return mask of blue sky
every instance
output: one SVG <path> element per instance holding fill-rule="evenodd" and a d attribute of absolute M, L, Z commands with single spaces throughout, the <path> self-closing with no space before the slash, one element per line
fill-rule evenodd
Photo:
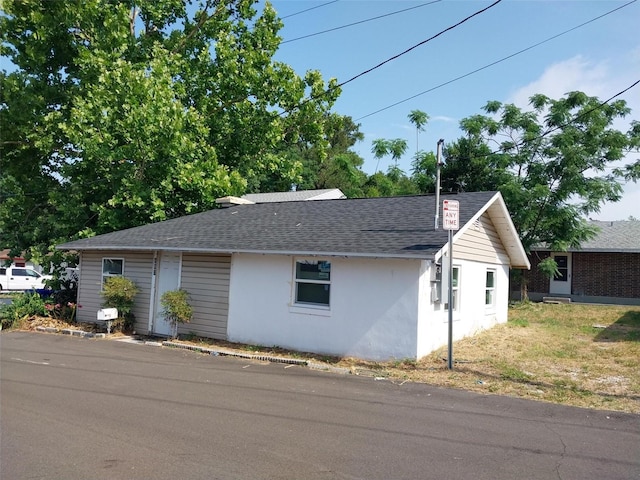
<path fill-rule="evenodd" d="M 640 79 L 640 2 L 636 1 L 608 15 L 493 66 L 378 113 L 372 113 L 485 66 L 594 19 L 629 2 L 613 0 L 587 1 L 537 0 L 505 0 L 452 30 L 346 85 L 334 109 L 338 113 L 351 116 L 360 124 L 366 139 L 354 148 L 365 159 L 364 170 L 372 174 L 377 162 L 370 153 L 372 141 L 378 138 L 406 138 L 410 148 L 399 164 L 408 173 L 415 146 L 415 130 L 406 117 L 414 109 L 425 111 L 431 118 L 425 132 L 420 135 L 420 149 L 435 151 L 437 140 L 453 141 L 461 135 L 457 125 L 462 118 L 479 113 L 488 100 L 497 100 L 527 108 L 529 96 L 539 92 L 558 99 L 568 91 L 581 90 L 604 101 Z M 487 6 L 494 1 L 444 0 L 439 2 L 375 0 L 273 0 L 272 4 L 286 24 L 281 32 L 284 42 L 275 58 L 290 64 L 300 75 L 309 69 L 319 69 L 326 79 L 333 77 L 342 82 L 415 45 Z M 593 219 L 610 220 L 626 219 L 631 215 L 640 219 L 640 184 L 626 184 L 623 201 L 605 206 Z M 640 84 L 623 95 L 633 113 L 616 127 L 626 131 L 632 118 L 640 119 L 640 89 Z M 401 13 L 302 39 L 296 38 L 406 9 L 417 7 Z M 385 171 L 391 159 L 382 159 L 380 169 Z"/>

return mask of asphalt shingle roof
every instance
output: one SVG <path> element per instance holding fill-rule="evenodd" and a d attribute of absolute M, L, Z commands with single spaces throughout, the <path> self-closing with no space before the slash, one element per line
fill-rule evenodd
<path fill-rule="evenodd" d="M 595 238 L 581 245 L 580 249 L 574 251 L 611 252 L 640 252 L 640 221 L 636 220 L 632 221 L 590 221 L 590 223 L 599 227 L 600 231 Z"/>
<path fill-rule="evenodd" d="M 61 249 L 88 250 L 114 250 L 123 249 L 201 251 L 222 253 L 243 252 L 318 254 L 431 258 L 447 241 L 448 231 L 434 228 L 435 196 L 419 196 L 268 203 L 220 208 L 197 214 L 70 242 L 57 246 Z M 466 224 L 497 192 L 476 192 L 441 196 L 441 200 L 453 199 L 460 201 L 460 227 Z"/>

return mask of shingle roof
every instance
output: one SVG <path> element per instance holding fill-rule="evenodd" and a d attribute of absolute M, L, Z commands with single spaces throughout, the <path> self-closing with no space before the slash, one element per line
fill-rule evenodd
<path fill-rule="evenodd" d="M 595 238 L 583 244 L 580 249 L 576 249 L 573 251 L 614 252 L 640 252 L 640 221 L 635 221 L 590 221 L 590 223 L 600 228 L 600 231 Z"/>
<path fill-rule="evenodd" d="M 61 249 L 89 250 L 119 250 L 123 249 L 199 251 L 226 253 L 245 252 L 341 255 L 350 256 L 431 258 L 447 243 L 448 231 L 434 228 L 435 200 L 433 196 L 407 196 L 400 197 L 268 203 L 217 209 L 197 214 L 66 243 L 57 247 Z M 494 191 L 451 195 L 442 195 L 441 199 L 454 199 L 460 201 L 460 226 L 467 224 L 491 199 L 499 198 Z"/>
<path fill-rule="evenodd" d="M 336 188 L 331 189 L 325 189 L 307 190 L 283 192 L 245 194 L 241 198 L 257 203 L 279 202 L 292 201 L 324 200 L 331 199 L 342 199 L 346 198 L 342 191 Z"/>

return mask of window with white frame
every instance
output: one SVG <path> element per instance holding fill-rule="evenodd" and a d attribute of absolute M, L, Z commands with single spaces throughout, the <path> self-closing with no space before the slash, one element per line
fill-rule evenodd
<path fill-rule="evenodd" d="M 496 275 L 496 271 L 489 268 L 486 272 L 485 298 L 485 307 L 491 307 L 495 306 L 495 297 Z"/>
<path fill-rule="evenodd" d="M 117 276 L 122 276 L 124 272 L 124 259 L 120 258 L 102 258 L 102 285 L 106 282 L 107 278 Z"/>
<path fill-rule="evenodd" d="M 453 311 L 459 311 L 460 286 L 460 266 L 452 266 L 452 295 Z M 448 297 L 445 301 L 445 309 L 449 310 L 448 309 Z M 448 284 L 446 287 L 448 288 Z"/>
<path fill-rule="evenodd" d="M 295 265 L 295 282 L 294 303 L 298 305 L 329 307 L 330 303 L 331 269 L 331 262 L 323 260 L 296 260 Z"/>

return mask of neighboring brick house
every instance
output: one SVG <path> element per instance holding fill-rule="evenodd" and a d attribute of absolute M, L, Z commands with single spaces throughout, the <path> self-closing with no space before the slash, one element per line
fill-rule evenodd
<path fill-rule="evenodd" d="M 580 249 L 571 249 L 566 252 L 553 252 L 541 247 L 532 249 L 530 257 L 531 268 L 528 280 L 528 295 L 531 300 L 538 301 L 547 296 L 570 298 L 572 301 L 594 303 L 640 304 L 640 220 L 610 222 L 596 221 L 590 222 L 600 228 L 599 234 L 592 240 L 583 244 Z M 544 276 L 537 267 L 540 262 L 552 255 L 558 264 L 560 276 L 551 280 Z M 519 286 L 514 284 L 512 290 L 516 290 Z"/>

